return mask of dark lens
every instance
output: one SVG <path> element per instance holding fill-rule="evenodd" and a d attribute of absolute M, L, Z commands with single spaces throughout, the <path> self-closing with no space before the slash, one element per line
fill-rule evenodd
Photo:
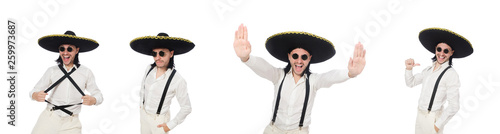
<path fill-rule="evenodd" d="M 438 51 L 436 52 L 441 52 L 443 50 L 439 47 L 438 46 L 436 50 Z"/>
<path fill-rule="evenodd" d="M 448 55 L 449 51 L 448 49 L 444 49 L 443 51 L 446 55 L 447 53 Z"/>
<path fill-rule="evenodd" d="M 152 54 L 153 57 L 156 57 L 157 54 L 158 53 L 153 51 Z"/>
<path fill-rule="evenodd" d="M 301 56 L 302 60 L 307 60 L 308 58 L 309 57 L 305 54 Z"/>
<path fill-rule="evenodd" d="M 59 50 L 60 52 L 64 52 L 65 50 L 65 48 L 64 47 L 60 47 Z"/>
<path fill-rule="evenodd" d="M 160 51 L 159 54 L 159 56 L 163 57 L 165 54 L 163 51 Z"/>
<path fill-rule="evenodd" d="M 73 48 L 72 50 L 72 47 L 68 47 L 67 50 L 68 52 L 72 52 Z"/>
<path fill-rule="evenodd" d="M 298 59 L 298 54 L 294 53 L 292 56 L 293 59 Z"/>

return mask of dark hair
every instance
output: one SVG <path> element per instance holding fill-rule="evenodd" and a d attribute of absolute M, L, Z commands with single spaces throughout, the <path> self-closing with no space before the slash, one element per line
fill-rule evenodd
<path fill-rule="evenodd" d="M 452 66 L 452 63 L 453 55 L 449 57 L 449 65 Z M 432 58 L 433 62 L 436 62 L 437 61 L 437 57 L 435 56 Z"/>
<path fill-rule="evenodd" d="M 169 68 L 173 69 L 175 66 L 174 61 L 174 57 L 173 54 L 169 61 L 169 63 L 167 67 L 168 68 Z"/>
<path fill-rule="evenodd" d="M 310 69 L 310 62 L 309 65 L 308 64 L 304 71 L 302 75 L 306 74 L 309 75 L 311 74 L 309 67 Z M 289 72 L 291 68 L 291 65 L 290 60 L 287 65 L 284 69 L 285 73 L 288 73 Z"/>
<path fill-rule="evenodd" d="M 74 58 L 73 64 L 79 64 L 79 57 L 78 59 L 79 55 L 78 57 L 79 53 L 77 53 Z M 55 60 L 59 66 L 59 64 L 63 64 L 63 62 L 61 56 L 59 55 L 57 60 Z"/>

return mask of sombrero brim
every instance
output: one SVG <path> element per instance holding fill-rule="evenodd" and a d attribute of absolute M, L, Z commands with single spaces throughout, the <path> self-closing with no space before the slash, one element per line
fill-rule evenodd
<path fill-rule="evenodd" d="M 332 43 L 328 40 L 319 36 L 310 33 L 304 32 L 292 31 L 284 32 L 273 35 L 268 38 L 266 42 L 266 48 L 270 54 L 279 60 L 286 62 L 289 62 L 288 57 L 288 53 L 290 53 L 293 49 L 298 48 L 302 48 L 309 52 L 312 56 L 310 63 L 319 63 L 327 60 L 334 56 L 336 52 Z"/>
<path fill-rule="evenodd" d="M 59 52 L 59 46 L 63 44 L 69 44 L 77 46 L 79 48 L 79 52 L 87 52 L 93 50 L 99 46 L 99 45 L 95 40 L 88 38 L 80 37 L 72 35 L 60 34 L 57 34 L 53 35 L 49 35 L 42 37 L 38 40 L 38 44 L 43 48 L 49 51 L 54 52 Z"/>
<path fill-rule="evenodd" d="M 445 43 L 449 45 L 454 51 L 453 56 L 455 58 L 461 58 L 466 57 L 472 54 L 473 52 L 473 48 L 471 44 L 467 39 L 460 35 L 447 29 L 439 28 L 429 28 L 422 30 L 419 35 L 419 39 L 423 46 L 428 50 L 433 53 L 435 53 L 435 51 L 437 44 L 441 43 Z"/>
<path fill-rule="evenodd" d="M 140 37 L 133 39 L 130 43 L 131 48 L 137 52 L 147 55 L 151 55 L 153 48 L 167 48 L 171 50 L 174 50 L 174 55 L 178 55 L 183 54 L 188 52 L 194 48 L 194 43 L 186 39 L 177 37 L 159 36 L 143 36 L 145 37 Z"/>

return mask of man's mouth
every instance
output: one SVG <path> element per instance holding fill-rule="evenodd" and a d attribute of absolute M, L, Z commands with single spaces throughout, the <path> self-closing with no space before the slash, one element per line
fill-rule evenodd
<path fill-rule="evenodd" d="M 298 69 L 302 69 L 303 65 L 296 65 L 294 66 Z"/>
<path fill-rule="evenodd" d="M 70 56 L 63 56 L 64 61 L 65 60 L 69 60 L 70 58 Z"/>
<path fill-rule="evenodd" d="M 439 56 L 438 58 L 442 60 L 446 59 L 445 58 L 444 56 Z"/>

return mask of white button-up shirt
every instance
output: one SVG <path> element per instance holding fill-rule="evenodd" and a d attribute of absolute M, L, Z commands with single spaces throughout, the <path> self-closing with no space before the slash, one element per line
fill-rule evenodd
<path fill-rule="evenodd" d="M 48 93 L 49 95 L 48 101 L 52 103 L 47 105 L 48 109 L 49 108 L 55 107 L 52 104 L 57 105 L 57 106 L 81 103 L 82 101 L 80 92 L 76 88 L 66 77 L 60 84 L 56 86 Z M 90 95 L 96 98 L 96 105 L 100 105 L 103 101 L 103 97 L 100 91 L 95 82 L 94 76 L 91 70 L 86 67 L 82 65 L 77 68 L 75 64 L 69 71 L 67 71 L 67 67 L 63 65 L 64 71 L 70 72 L 73 68 L 77 69 L 70 76 L 80 88 L 83 91 L 89 91 Z M 33 90 L 29 94 L 33 101 L 32 94 L 35 92 L 43 91 L 45 90 L 59 79 L 64 76 L 64 73 L 60 70 L 58 66 L 53 66 L 49 68 L 35 86 Z M 65 108 L 75 114 L 79 114 L 81 110 L 81 105 L 76 105 Z M 71 115 L 69 115 L 60 110 L 56 110 L 53 112 L 62 117 L 67 117 Z"/>
<path fill-rule="evenodd" d="M 302 76 L 296 84 L 290 68 L 283 82 L 281 94 L 281 98 L 276 119 L 274 125 L 283 130 L 292 130 L 298 128 L 305 98 L 306 86 L 305 81 L 306 75 Z M 309 126 L 311 122 L 311 112 L 317 91 L 321 88 L 327 88 L 336 83 L 344 82 L 349 79 L 347 70 L 333 70 L 326 73 L 319 74 L 313 73 L 309 76 L 310 82 L 310 95 L 304 120 L 303 128 Z M 285 74 L 284 69 L 282 68 L 275 68 L 263 59 L 259 57 L 251 56 L 245 64 L 253 70 L 258 75 L 270 81 L 274 84 L 274 99 L 272 109 L 274 114 L 274 107 L 280 84 Z"/>
<path fill-rule="evenodd" d="M 170 84 L 163 103 L 160 114 L 165 114 L 169 113 L 172 98 L 176 97 L 178 102 L 180 106 L 180 109 L 175 118 L 167 122 L 165 122 L 169 129 L 174 129 L 179 123 L 180 125 L 191 112 L 191 106 L 190 101 L 187 90 L 187 86 L 186 82 L 180 74 L 179 72 L 176 72 Z M 173 71 L 172 69 L 168 69 L 164 74 L 157 78 L 156 77 L 157 67 L 154 67 L 148 75 L 147 74 L 151 67 L 150 64 L 145 72 L 146 77 L 141 87 L 140 94 L 141 108 L 144 108 L 148 114 L 156 114 L 163 92 L 166 84 L 170 75 Z M 144 105 L 142 102 L 144 99 Z"/>
<path fill-rule="evenodd" d="M 459 104 L 459 89 L 460 85 L 459 77 L 457 73 L 454 68 L 449 68 L 442 77 L 438 86 L 431 111 L 442 111 L 442 114 L 440 118 L 436 120 L 435 124 L 438 128 L 442 129 L 447 122 L 457 113 L 460 107 Z M 435 66 L 435 61 L 432 66 L 426 68 L 420 73 L 413 75 L 412 70 L 406 70 L 405 75 L 405 79 L 407 87 L 413 87 L 422 84 L 422 88 L 421 93 L 419 100 L 418 107 L 419 110 L 427 111 L 432 95 L 433 90 L 438 77 L 449 65 L 448 62 L 441 64 L 434 72 L 433 70 Z M 444 110 L 443 106 L 447 100 L 448 102 L 448 107 Z"/>

